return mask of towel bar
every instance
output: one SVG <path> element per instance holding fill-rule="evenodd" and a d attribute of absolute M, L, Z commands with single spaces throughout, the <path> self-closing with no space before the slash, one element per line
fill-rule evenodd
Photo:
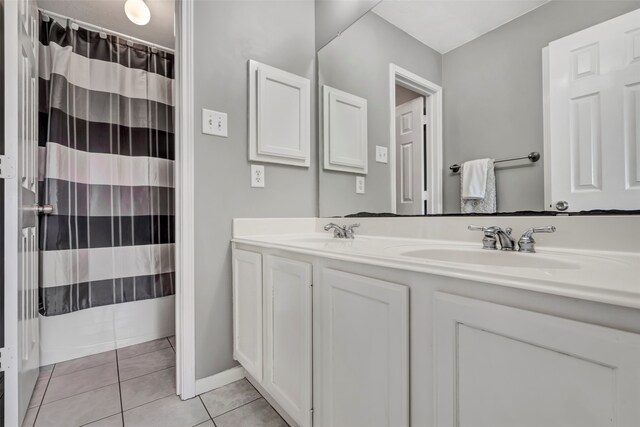
<path fill-rule="evenodd" d="M 497 163 L 511 161 L 524 159 L 528 159 L 532 162 L 536 162 L 541 158 L 540 153 L 536 152 L 532 152 L 526 156 L 514 157 L 495 160 L 494 163 Z M 458 173 L 462 165 L 457 164 L 453 164 L 448 168 L 454 173 Z"/>

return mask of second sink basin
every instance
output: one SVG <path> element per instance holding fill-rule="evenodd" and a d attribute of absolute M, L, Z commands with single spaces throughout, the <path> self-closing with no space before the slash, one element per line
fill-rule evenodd
<path fill-rule="evenodd" d="M 414 258 L 455 263 L 521 268 L 546 269 L 576 269 L 580 268 L 578 264 L 560 260 L 545 255 L 502 251 L 491 251 L 479 249 L 456 249 L 434 248 L 428 249 L 408 250 L 399 252 L 399 255 Z"/>

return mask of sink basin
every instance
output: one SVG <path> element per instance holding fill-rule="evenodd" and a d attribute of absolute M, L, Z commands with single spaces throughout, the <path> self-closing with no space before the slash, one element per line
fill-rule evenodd
<path fill-rule="evenodd" d="M 399 255 L 414 258 L 463 264 L 520 268 L 545 269 L 580 269 L 578 264 L 553 258 L 549 256 L 538 254 L 497 251 L 491 251 L 479 249 L 449 249 L 441 248 L 439 249 L 431 249 L 409 250 L 400 252 Z"/>

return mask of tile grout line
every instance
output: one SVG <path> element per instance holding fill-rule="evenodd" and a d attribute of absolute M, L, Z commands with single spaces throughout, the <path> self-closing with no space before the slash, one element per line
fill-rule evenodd
<path fill-rule="evenodd" d="M 150 374 L 159 372 L 168 369 L 177 367 L 176 366 L 174 361 L 174 364 L 170 366 L 168 366 L 145 373 L 141 375 L 138 375 L 134 377 L 128 378 L 122 381 L 123 382 L 125 382 L 133 379 L 140 378 L 142 377 Z"/>
<path fill-rule="evenodd" d="M 54 365 L 48 378 L 46 387 L 41 400 L 37 408 L 36 415 L 34 419 L 33 424 L 31 427 L 35 427 L 41 408 L 43 405 L 44 399 L 48 390 L 49 385 L 51 380 L 53 376 L 53 373 L 57 364 L 54 364 Z"/>
<path fill-rule="evenodd" d="M 57 376 L 54 378 L 62 378 L 66 376 L 82 372 L 100 367 L 103 367 L 110 364 L 115 363 L 115 360 L 113 361 L 86 368 L 81 369 L 76 371 L 74 371 Z M 53 379 L 53 375 L 49 378 Z"/>
<path fill-rule="evenodd" d="M 123 427 L 124 427 L 125 423 L 124 418 L 124 413 L 122 399 L 122 391 L 120 378 L 119 367 L 119 359 L 117 349 L 116 351 L 116 364 L 118 380 L 119 397 L 121 412 L 120 410 L 121 419 Z"/>
<path fill-rule="evenodd" d="M 204 407 L 205 409 L 205 410 L 209 416 L 211 421 L 213 422 L 213 418 L 210 413 L 209 410 L 203 400 L 202 401 L 201 395 L 197 395 L 197 397 L 200 401 Z M 204 423 L 199 423 L 202 424 Z M 215 426 L 215 423 L 214 424 Z"/>
<path fill-rule="evenodd" d="M 169 346 L 157 349 L 150 351 L 145 352 L 128 357 L 122 359 L 122 360 L 126 360 L 134 358 L 140 356 L 145 355 L 159 351 L 165 350 L 169 348 L 173 349 L 170 342 L 169 341 Z M 119 350 L 123 350 L 128 347 L 125 347 Z M 116 354 L 118 349 L 116 349 Z"/>
<path fill-rule="evenodd" d="M 260 394 L 259 393 L 259 397 L 234 408 L 219 414 L 215 416 L 217 418 L 224 415 L 234 411 L 252 403 L 265 398 Z M 214 420 L 212 417 L 212 421 L 216 422 Z M 270 403 L 269 406 L 271 406 Z M 206 404 L 205 407 L 206 409 Z"/>

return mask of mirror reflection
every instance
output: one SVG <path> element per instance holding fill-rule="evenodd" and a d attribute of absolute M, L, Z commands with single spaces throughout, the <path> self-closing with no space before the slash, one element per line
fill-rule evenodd
<path fill-rule="evenodd" d="M 414 215 L 531 211 L 572 212 L 594 210 L 640 210 L 640 1 L 564 1 L 560 0 L 494 1 L 383 1 L 318 51 L 320 166 L 320 216 L 341 216 L 363 212 Z"/>

